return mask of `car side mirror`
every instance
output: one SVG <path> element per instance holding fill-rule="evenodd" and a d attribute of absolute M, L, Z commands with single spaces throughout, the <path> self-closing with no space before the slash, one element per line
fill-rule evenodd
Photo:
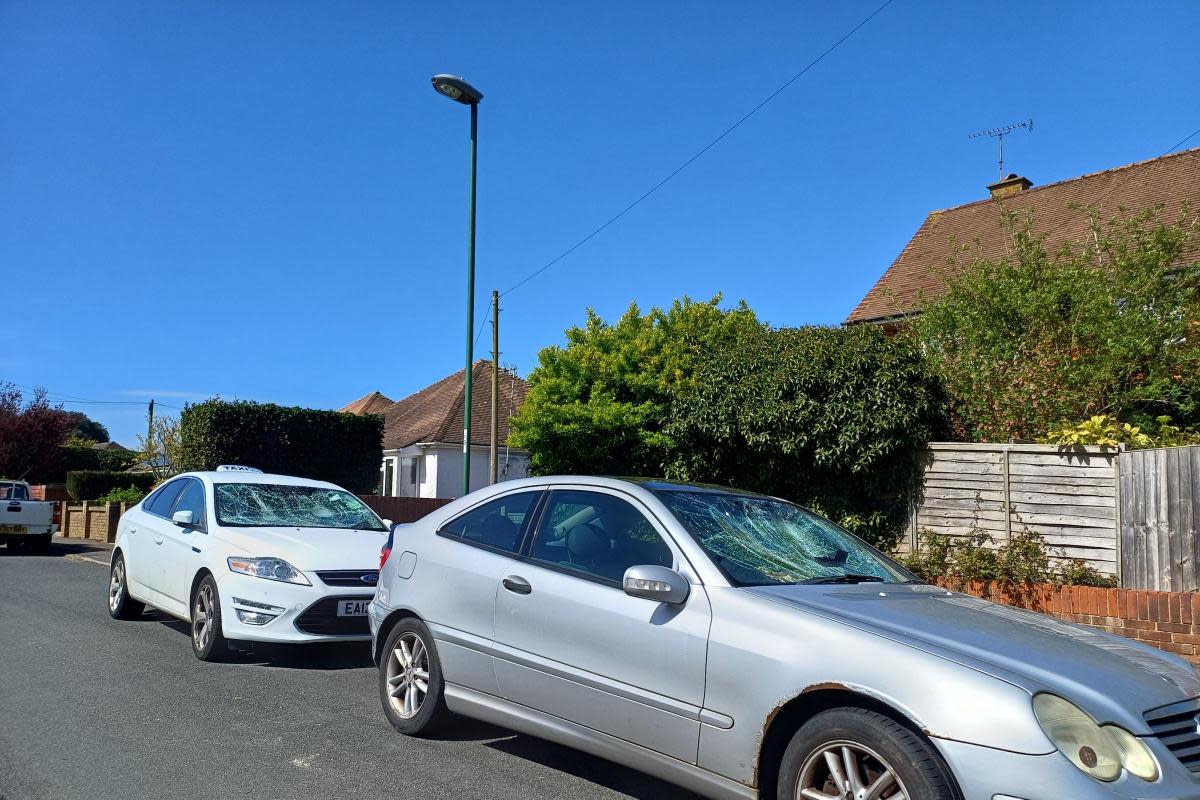
<path fill-rule="evenodd" d="M 194 527 L 194 515 L 192 510 L 180 510 L 173 513 L 172 517 L 172 521 L 175 525 L 186 528 Z"/>
<path fill-rule="evenodd" d="M 386 529 L 390 531 L 392 530 L 395 524 L 391 519 L 386 519 L 385 517 L 382 521 Z"/>
<path fill-rule="evenodd" d="M 685 602 L 690 593 L 690 584 L 684 576 L 670 568 L 653 565 L 635 565 L 626 570 L 622 584 L 624 592 L 628 595 L 674 605 Z"/>

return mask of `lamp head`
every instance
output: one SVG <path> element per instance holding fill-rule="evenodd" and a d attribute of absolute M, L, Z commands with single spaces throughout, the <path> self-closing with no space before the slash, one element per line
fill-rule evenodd
<path fill-rule="evenodd" d="M 446 74 L 439 74 L 432 77 L 432 85 L 439 93 L 455 101 L 468 105 L 473 105 L 479 103 L 483 97 L 481 93 L 462 78 L 457 76 Z"/>

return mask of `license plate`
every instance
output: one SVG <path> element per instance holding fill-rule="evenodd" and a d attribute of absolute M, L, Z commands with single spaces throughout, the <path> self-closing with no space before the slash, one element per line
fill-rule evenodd
<path fill-rule="evenodd" d="M 0 534 L 23 534 L 27 532 L 27 527 L 22 525 L 0 525 Z"/>
<path fill-rule="evenodd" d="M 360 600 L 347 600 L 339 601 L 337 611 L 337 616 L 363 616 L 367 615 L 367 609 L 371 599 L 362 599 Z"/>

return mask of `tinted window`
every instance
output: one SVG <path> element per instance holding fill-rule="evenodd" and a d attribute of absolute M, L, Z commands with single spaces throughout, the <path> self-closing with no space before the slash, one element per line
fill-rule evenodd
<path fill-rule="evenodd" d="M 647 518 L 629 503 L 611 495 L 582 491 L 556 491 L 551 494 L 531 552 L 532 559 L 619 583 L 629 567 L 637 565 L 657 565 L 671 567 L 673 563 L 672 553 Z"/>
<path fill-rule="evenodd" d="M 186 480 L 177 480 L 166 484 L 162 487 L 144 503 L 143 508 L 150 513 L 169 518 L 175 501 L 187 482 Z"/>
<path fill-rule="evenodd" d="M 0 499 L 23 500 L 28 500 L 29 496 L 27 488 L 23 485 L 10 483 L 0 483 Z"/>
<path fill-rule="evenodd" d="M 195 480 L 188 480 L 186 488 L 181 492 L 173 508 L 173 512 L 188 510 L 192 511 L 194 527 L 205 528 L 204 492 L 202 482 Z"/>
<path fill-rule="evenodd" d="M 526 518 L 540 492 L 533 491 L 512 494 L 488 502 L 448 522 L 440 529 L 441 533 L 460 537 L 467 541 L 510 552 L 516 552 L 520 544 L 520 535 Z"/>

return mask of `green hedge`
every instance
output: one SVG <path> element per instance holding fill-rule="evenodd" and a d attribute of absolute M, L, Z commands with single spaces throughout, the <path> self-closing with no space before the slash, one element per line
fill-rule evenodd
<path fill-rule="evenodd" d="M 220 464 L 236 464 L 255 467 L 269 473 L 292 475 L 333 482 L 357 493 L 373 492 L 378 485 L 382 452 L 383 418 L 377 415 L 360 416 L 336 412 L 242 401 L 210 400 L 186 407 L 180 418 L 181 452 L 180 466 L 184 471 L 213 469 Z"/>
<path fill-rule="evenodd" d="M 66 488 L 71 497 L 76 500 L 95 500 L 117 489 L 133 488 L 146 492 L 155 484 L 155 475 L 148 473 L 134 473 L 104 470 L 79 470 L 68 472 L 66 478 Z"/>

